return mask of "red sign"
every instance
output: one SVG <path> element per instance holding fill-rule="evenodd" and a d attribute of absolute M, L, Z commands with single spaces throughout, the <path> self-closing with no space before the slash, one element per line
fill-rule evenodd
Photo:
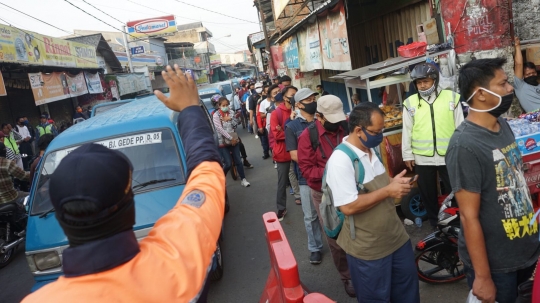
<path fill-rule="evenodd" d="M 127 23 L 128 30 L 128 34 L 133 37 L 139 38 L 151 36 L 156 36 L 172 34 L 177 32 L 175 17 L 174 15 L 165 16 L 140 20 L 132 21 Z"/>

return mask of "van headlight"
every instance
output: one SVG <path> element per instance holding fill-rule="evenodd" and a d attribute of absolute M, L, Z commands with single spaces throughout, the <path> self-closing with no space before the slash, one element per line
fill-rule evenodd
<path fill-rule="evenodd" d="M 38 271 L 42 271 L 53 268 L 61 266 L 61 259 L 57 251 L 51 251 L 47 252 L 39 253 L 27 256 L 27 261 L 31 271 L 34 272 Z"/>

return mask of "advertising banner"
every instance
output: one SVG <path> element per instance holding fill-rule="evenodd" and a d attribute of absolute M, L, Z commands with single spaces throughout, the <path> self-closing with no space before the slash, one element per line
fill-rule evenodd
<path fill-rule="evenodd" d="M 84 72 L 84 76 L 86 80 L 87 89 L 90 94 L 93 94 L 104 93 L 99 73 L 97 73 L 93 74 L 88 72 Z"/>
<path fill-rule="evenodd" d="M 285 61 L 287 68 L 292 69 L 296 69 L 300 68 L 299 63 L 298 43 L 295 35 L 293 35 L 285 40 L 282 44 L 283 51 L 285 55 Z"/>
<path fill-rule="evenodd" d="M 272 61 L 276 70 L 279 69 L 285 69 L 285 64 L 283 56 L 282 48 L 283 47 L 274 45 L 270 47 L 272 56 Z"/>
<path fill-rule="evenodd" d="M 71 41 L 64 40 L 45 36 L 41 36 L 44 43 L 43 64 L 46 65 L 68 67 L 76 67 L 75 57 L 71 54 Z"/>
<path fill-rule="evenodd" d="M 5 85 L 2 74 L 0 71 L 0 96 L 6 96 L 7 94 L 5 87 Z"/>
<path fill-rule="evenodd" d="M 165 36 L 174 34 L 178 31 L 176 25 L 175 16 L 173 15 L 159 17 L 146 19 L 133 21 L 127 23 L 128 33 L 131 39 L 138 38 L 144 38 L 158 36 Z"/>
<path fill-rule="evenodd" d="M 216 65 L 221 65 L 222 61 L 221 60 L 221 56 L 217 54 L 209 57 L 210 61 L 210 62 L 211 67 L 218 66 Z"/>
<path fill-rule="evenodd" d="M 142 91 L 146 91 L 148 89 L 146 83 L 144 74 L 139 74 L 133 73 L 131 74 L 127 74 L 117 75 L 117 81 L 119 86 L 120 96 L 121 96 Z"/>
<path fill-rule="evenodd" d="M 66 74 L 67 78 L 68 85 L 71 97 L 76 97 L 81 95 L 88 94 L 88 91 L 87 86 L 85 80 L 84 74 L 85 73 L 81 72 L 79 74 L 75 75 Z"/>
<path fill-rule="evenodd" d="M 68 84 L 66 74 L 58 72 L 55 72 L 50 74 L 34 73 L 28 73 L 28 75 L 32 91 L 34 96 L 35 102 L 37 106 L 48 103 L 68 98 L 70 97 L 69 92 Z"/>
<path fill-rule="evenodd" d="M 0 25 L 0 61 L 9 62 L 17 62 L 17 54 L 15 46 L 15 37 L 19 35 L 17 32 L 16 34 L 12 28 L 4 25 Z M 18 39 L 18 43 L 24 46 L 24 40 Z M 22 56 L 26 55 L 26 50 L 22 47 L 23 52 Z"/>
<path fill-rule="evenodd" d="M 319 33 L 318 22 L 314 22 L 306 27 L 307 34 L 307 38 L 306 43 L 307 49 L 309 62 L 312 66 L 306 71 L 310 71 L 319 69 L 323 69 L 323 64 L 321 54 L 321 47 Z"/>
<path fill-rule="evenodd" d="M 352 68 L 348 42 L 345 13 L 343 4 L 337 6 L 334 10 L 329 11 L 326 16 L 320 17 L 318 18 L 320 38 L 323 52 L 322 54 L 324 69 L 333 70 L 351 70 Z"/>
<path fill-rule="evenodd" d="M 75 59 L 76 66 L 80 68 L 95 68 L 99 67 L 97 60 L 96 47 L 76 42 L 70 41 L 71 47 L 71 53 Z"/>

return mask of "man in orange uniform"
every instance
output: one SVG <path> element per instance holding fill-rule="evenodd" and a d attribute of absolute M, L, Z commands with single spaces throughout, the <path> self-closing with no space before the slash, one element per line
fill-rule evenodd
<path fill-rule="evenodd" d="M 186 157 L 189 179 L 176 206 L 158 221 L 147 237 L 138 243 L 132 229 L 135 219 L 134 201 L 131 186 L 132 165 L 123 154 L 96 144 L 86 144 L 66 156 L 52 175 L 50 182 L 51 201 L 56 209 L 55 214 L 71 245 L 64 251 L 63 268 L 65 275 L 25 298 L 22 302 L 196 302 L 201 294 L 211 263 L 221 229 L 224 213 L 225 179 L 210 125 L 196 122 L 206 119 L 200 106 L 196 85 L 190 75 L 186 77 L 176 65 L 174 72 L 169 65 L 162 74 L 171 91 L 170 98 L 157 91 L 156 96 L 169 108 L 179 112 L 178 126 L 186 151 Z M 77 182 L 81 175 L 85 175 L 85 182 Z"/>

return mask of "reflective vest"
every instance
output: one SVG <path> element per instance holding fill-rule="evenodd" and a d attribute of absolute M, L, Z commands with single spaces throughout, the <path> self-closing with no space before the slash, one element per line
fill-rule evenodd
<path fill-rule="evenodd" d="M 460 94 L 447 90 L 442 90 L 433 103 L 431 104 L 424 100 L 419 98 L 418 94 L 411 95 L 403 104 L 411 116 L 413 121 L 413 126 L 411 139 L 413 154 L 428 157 L 433 157 L 436 151 L 438 155 L 445 156 L 449 143 L 451 137 L 455 129 L 454 111 L 459 105 Z"/>
<path fill-rule="evenodd" d="M 36 128 L 38 129 L 40 137 L 41 136 L 43 136 L 45 134 L 52 134 L 52 126 L 53 125 L 49 124 L 44 127 L 40 125 L 39 124 Z"/>
<path fill-rule="evenodd" d="M 10 148 L 16 155 L 19 154 L 19 148 L 14 138 L 13 133 L 10 133 L 10 135 L 5 137 L 4 140 L 4 145 L 7 147 L 5 148 Z"/>

